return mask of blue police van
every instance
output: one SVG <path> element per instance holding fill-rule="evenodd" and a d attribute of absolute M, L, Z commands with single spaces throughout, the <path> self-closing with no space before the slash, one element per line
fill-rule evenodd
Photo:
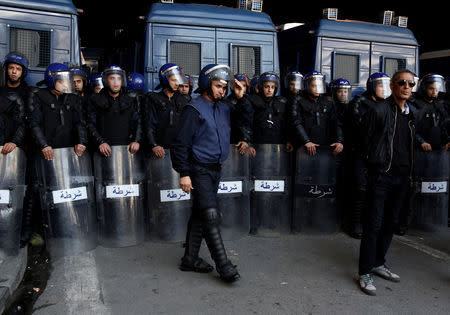
<path fill-rule="evenodd" d="M 325 76 L 328 83 L 336 78 L 345 78 L 352 84 L 353 94 L 358 94 L 365 90 L 367 80 L 370 74 L 377 72 L 383 72 L 391 76 L 399 69 L 407 69 L 417 74 L 419 70 L 419 45 L 412 31 L 405 27 L 360 21 L 329 19 L 324 18 L 279 32 L 278 36 L 280 51 L 280 66 L 282 75 L 290 71 L 296 70 L 304 74 L 314 70 L 322 72 Z"/>
<path fill-rule="evenodd" d="M 156 3 L 151 6 L 147 19 L 144 63 L 145 67 L 146 91 L 154 91 L 159 82 L 158 71 L 161 66 L 169 62 L 178 64 L 182 67 L 185 73 L 197 78 L 202 68 L 207 64 L 218 63 L 229 65 L 234 73 L 246 73 L 250 78 L 267 71 L 274 71 L 279 72 L 279 63 L 277 37 L 277 30 L 270 17 L 266 13 L 212 5 L 167 3 Z"/>
<path fill-rule="evenodd" d="M 78 26 L 77 10 L 71 0 L 48 0 L 44 1 L 22 0 L 0 0 L 0 60 L 3 60 L 6 55 L 11 51 L 19 52 L 25 55 L 29 62 L 29 72 L 27 76 L 27 80 L 28 84 L 33 85 L 42 80 L 44 76 L 44 71 L 49 64 L 55 62 L 65 63 L 71 65 L 80 65 L 81 61 L 80 52 L 80 44 Z"/>

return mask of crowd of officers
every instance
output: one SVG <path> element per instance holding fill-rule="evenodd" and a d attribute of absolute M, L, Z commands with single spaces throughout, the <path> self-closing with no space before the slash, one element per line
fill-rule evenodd
<path fill-rule="evenodd" d="M 87 150 L 109 156 L 113 145 L 127 145 L 131 154 L 141 150 L 163 159 L 176 139 L 184 107 L 200 96 L 193 89 L 194 85 L 192 77 L 184 73 L 178 65 L 171 63 L 163 65 L 159 70 L 159 92 L 144 93 L 144 77 L 138 73 L 126 74 L 122 68 L 116 65 L 107 66 L 102 73 L 88 78 L 81 68 L 52 63 L 47 68 L 42 82 L 47 88 L 28 87 L 25 79 L 28 71 L 28 60 L 19 53 L 10 53 L 4 59 L 2 67 L 4 81 L 0 90 L 0 142 L 2 154 L 8 154 L 18 147 L 25 149 L 30 159 L 42 154 L 47 161 L 53 159 L 53 149 L 73 147 L 79 157 Z M 310 155 L 316 155 L 319 146 L 331 147 L 334 155 L 341 157 L 342 165 L 351 176 L 345 176 L 352 188 L 351 199 L 346 200 L 351 210 L 351 235 L 360 238 L 362 234 L 361 217 L 365 206 L 365 166 L 361 148 L 365 113 L 390 97 L 390 76 L 380 72 L 370 74 L 365 92 L 352 98 L 352 84 L 343 77 L 327 84 L 322 73 L 315 71 L 303 75 L 296 70 L 286 74 L 282 83 L 277 73 L 267 72 L 251 79 L 245 74 L 234 74 L 234 87 L 226 90 L 228 96 L 224 100 L 229 109 L 231 126 L 230 143 L 235 144 L 240 153 L 254 157 L 257 153 L 257 144 L 283 144 L 289 153 L 303 146 Z M 418 149 L 426 151 L 446 149 L 450 148 L 450 137 L 447 131 L 450 106 L 450 93 L 445 93 L 448 83 L 441 75 L 430 73 L 415 81 L 415 92 L 408 103 L 414 115 L 416 132 L 415 141 Z M 33 204 L 37 189 L 36 181 L 30 174 L 24 212 L 23 241 L 27 242 L 32 231 L 33 211 L 26 204 Z M 182 165 L 173 165 L 183 178 Z"/>

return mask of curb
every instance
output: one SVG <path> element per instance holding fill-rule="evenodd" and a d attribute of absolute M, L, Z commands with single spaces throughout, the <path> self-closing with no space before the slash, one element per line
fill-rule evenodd
<path fill-rule="evenodd" d="M 27 267 L 27 263 L 28 245 L 19 250 L 19 253 L 15 256 L 8 256 L 1 258 L 2 262 L 0 262 L 0 315 L 5 310 L 6 304 L 9 298 L 15 291 L 18 287 L 21 282 Z"/>

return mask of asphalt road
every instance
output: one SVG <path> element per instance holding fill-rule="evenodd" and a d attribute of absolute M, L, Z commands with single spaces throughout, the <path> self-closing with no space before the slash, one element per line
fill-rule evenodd
<path fill-rule="evenodd" d="M 247 236 L 238 240 L 224 242 L 231 260 L 237 265 L 242 277 L 239 282 L 229 285 L 222 282 L 215 271 L 210 274 L 199 274 L 179 271 L 178 266 L 183 250 L 181 243 L 171 244 L 149 241 L 137 246 L 125 248 L 110 248 L 98 247 L 94 250 L 77 256 L 60 258 L 52 261 L 52 272 L 46 288 L 34 306 L 34 314 L 243 314 L 448 314 L 450 306 L 450 232 L 437 236 L 409 235 L 405 237 L 395 237 L 388 255 L 388 265 L 401 276 L 401 283 L 394 283 L 375 277 L 377 296 L 368 296 L 361 292 L 356 282 L 359 248 L 359 240 L 353 239 L 342 233 L 330 235 L 291 235 L 269 238 Z M 200 252 L 205 259 L 212 261 L 204 243 Z"/>

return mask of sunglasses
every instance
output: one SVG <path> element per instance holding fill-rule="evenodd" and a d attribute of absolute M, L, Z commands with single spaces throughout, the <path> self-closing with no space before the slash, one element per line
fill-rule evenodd
<path fill-rule="evenodd" d="M 404 80 L 400 80 L 395 83 L 399 85 L 399 86 L 403 86 L 407 84 L 410 85 L 408 86 L 412 88 L 417 84 L 413 81 L 411 81 L 403 79 Z"/>

